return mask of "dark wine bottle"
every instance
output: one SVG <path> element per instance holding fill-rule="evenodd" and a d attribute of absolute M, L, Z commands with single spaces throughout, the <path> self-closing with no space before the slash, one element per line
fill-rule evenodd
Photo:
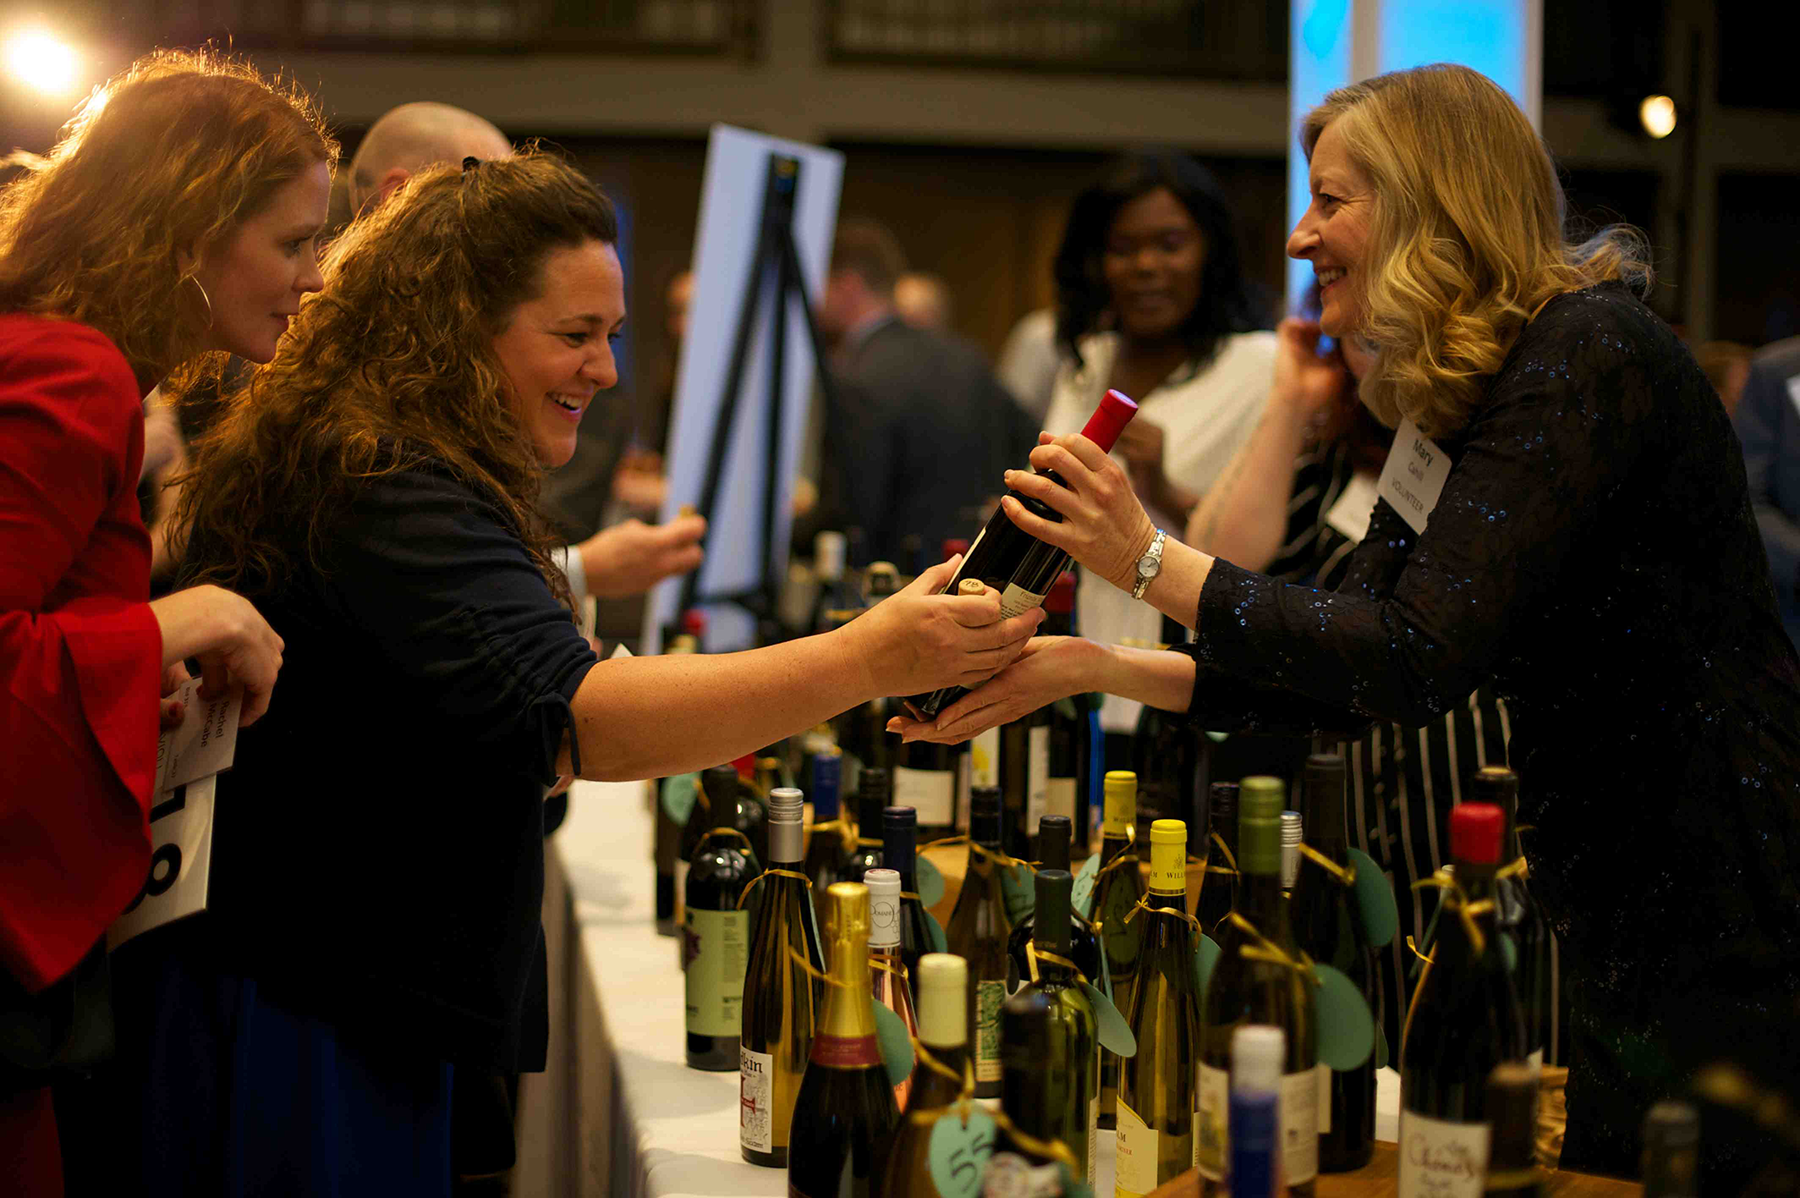
<path fill-rule="evenodd" d="M 1315 961 L 1343 971 L 1374 1010 L 1374 957 L 1359 916 L 1354 889 L 1343 881 L 1349 870 L 1345 793 L 1345 763 L 1341 756 L 1321 754 L 1308 757 L 1303 777 L 1302 804 L 1308 846 L 1345 873 L 1337 874 L 1302 856 L 1289 905 L 1296 941 Z M 1327 1174 L 1361 1169 L 1372 1159 L 1375 1125 L 1376 1069 L 1373 1055 L 1354 1071 L 1338 1072 L 1322 1061 L 1319 1066 L 1319 1169 Z"/>
<path fill-rule="evenodd" d="M 917 835 L 915 812 L 909 806 L 889 806 L 883 813 L 884 843 L 882 864 L 900 874 L 902 886 L 900 916 L 902 957 L 909 977 L 915 975 L 921 955 L 935 950 L 930 932 L 928 917 L 919 895 L 916 869 Z"/>
<path fill-rule="evenodd" d="M 677 867 L 680 858 L 683 828 L 668 815 L 661 801 L 661 790 L 669 784 L 669 779 L 665 778 L 658 781 L 658 800 L 654 810 L 653 845 L 655 924 L 659 935 L 678 936 L 681 922 L 679 913 Z M 671 655 L 691 655 L 698 652 L 698 635 L 693 632 L 679 632 L 668 638 L 666 652 Z M 689 612 L 690 617 L 699 617 L 699 612 Z"/>
<path fill-rule="evenodd" d="M 1207 863 L 1195 912 L 1203 931 L 1217 938 L 1217 927 L 1236 905 L 1239 879 L 1235 867 L 1237 848 L 1239 787 L 1237 783 L 1219 782 L 1208 787 L 1207 826 L 1207 851 L 1202 855 Z"/>
<path fill-rule="evenodd" d="M 1196 819 L 1202 767 L 1201 742 L 1187 716 L 1165 711 L 1147 704 L 1142 706 L 1131 742 L 1130 764 L 1138 779 L 1137 834 L 1144 838 L 1155 820 L 1166 818 L 1187 821 Z"/>
<path fill-rule="evenodd" d="M 1140 910 L 1133 920 L 1145 924 L 1138 976 L 1126 1017 L 1137 1041 L 1137 1055 L 1122 1062 L 1116 1104 L 1116 1198 L 1139 1198 L 1194 1167 L 1197 1096 L 1194 1064 L 1199 1051 L 1200 1003 L 1194 966 L 1197 934 L 1186 910 L 1186 824 L 1181 820 L 1163 819 L 1152 824 L 1149 907 L 1168 916 Z"/>
<path fill-rule="evenodd" d="M 1000 778 L 1002 801 L 1002 843 L 1009 855 L 1022 859 L 1031 859 L 1029 828 L 1033 829 L 1047 810 L 1050 760 L 1050 708 L 1044 707 L 1000 727 Z"/>
<path fill-rule="evenodd" d="M 728 796 L 715 790 L 711 807 L 713 827 L 699 838 L 686 879 L 683 947 L 686 1014 L 686 1062 L 692 1069 L 723 1071 L 739 1069 L 742 1004 L 750 937 L 749 912 L 738 907 L 741 894 L 762 869 L 745 837 L 735 826 L 737 810 Z M 708 779 L 716 782 L 716 770 L 708 770 Z"/>
<path fill-rule="evenodd" d="M 812 630 L 822 632 L 838 626 L 847 620 L 859 605 L 847 566 L 847 540 L 843 533 L 828 530 L 819 532 L 814 539 L 814 572 L 820 585 L 812 622 Z"/>
<path fill-rule="evenodd" d="M 974 1065 L 977 1097 L 995 1097 L 1000 1091 L 999 1010 L 1006 996 L 1007 943 L 1012 929 L 1007 914 L 1000 867 L 993 855 L 1001 849 L 1002 794 L 991 787 L 972 790 L 970 848 L 963 882 L 947 930 L 948 951 L 968 961 L 969 1042 Z"/>
<path fill-rule="evenodd" d="M 1495 1067 L 1486 1084 L 1485 1103 L 1492 1127 L 1492 1139 L 1482 1193 L 1489 1198 L 1545 1198 L 1545 1180 L 1536 1163 L 1536 1134 L 1539 1070 L 1523 1063 L 1506 1062 Z"/>
<path fill-rule="evenodd" d="M 808 837 L 805 858 L 801 871 L 811 883 L 811 899 L 817 915 L 827 887 L 838 878 L 840 872 L 849 861 L 856 839 L 853 827 L 842 811 L 840 799 L 841 755 L 834 753 L 819 753 L 812 758 L 813 825 Z"/>
<path fill-rule="evenodd" d="M 1466 802 L 1451 810 L 1450 828 L 1455 888 L 1442 891 L 1434 945 L 1413 993 L 1400 1048 L 1401 1089 L 1399 1187 L 1401 1198 L 1457 1193 L 1470 1162 L 1483 1167 L 1490 1153 L 1491 1124 L 1485 1103 L 1487 1078 L 1497 1064 L 1525 1059 L 1523 1023 L 1495 917 L 1494 880 L 1504 834 L 1504 812 L 1491 804 Z"/>
<path fill-rule="evenodd" d="M 1529 890 L 1517 829 L 1519 777 L 1505 766 L 1487 766 L 1471 778 L 1467 799 L 1497 805 L 1506 816 L 1500 862 L 1495 881 L 1496 919 L 1502 934 L 1512 938 L 1515 950 L 1514 981 L 1521 1008 L 1528 1064 L 1541 1069 L 1549 1036 L 1551 993 L 1550 929 Z"/>
<path fill-rule="evenodd" d="M 878 1194 L 895 1198 L 929 1198 L 938 1192 L 931 1178 L 929 1151 L 934 1124 L 930 1114 L 948 1112 L 961 1096 L 967 1061 L 967 965 L 962 958 L 944 953 L 930 953 L 921 958 L 920 973 L 915 980 L 919 1001 L 918 1040 L 943 1071 L 934 1068 L 923 1058 L 917 1060 L 908 1083 L 909 1097 L 887 1157 Z"/>
<path fill-rule="evenodd" d="M 685 910 L 686 880 L 691 868 L 691 860 L 702 838 L 713 826 L 712 810 L 716 802 L 736 804 L 737 771 L 729 765 L 713 766 L 701 773 L 694 804 L 681 830 L 673 873 L 676 901 L 675 915 L 679 927 L 686 927 Z M 732 826 L 736 826 L 735 809 Z"/>
<path fill-rule="evenodd" d="M 765 770 L 765 762 L 752 753 L 737 759 L 733 764 L 738 773 L 739 783 L 736 793 L 737 812 L 736 827 L 750 840 L 753 851 L 759 864 L 768 861 L 768 839 L 766 797 L 770 785 L 761 777 Z M 778 762 L 768 761 L 766 765 L 778 765 Z"/>
<path fill-rule="evenodd" d="M 1110 973 L 1114 1004 L 1128 1010 L 1137 973 L 1144 927 L 1141 920 L 1125 918 L 1146 892 L 1138 855 L 1131 837 L 1135 835 L 1136 779 L 1132 771 L 1108 771 L 1103 782 L 1105 796 L 1100 872 L 1093 891 L 1092 917 Z M 1120 1060 L 1115 1053 L 1101 1052 L 1099 1119 L 1102 1128 L 1113 1128 Z"/>
<path fill-rule="evenodd" d="M 856 843 L 854 851 L 839 871 L 838 881 L 860 882 L 867 869 L 881 866 L 883 862 L 884 812 L 892 797 L 889 773 L 885 770 L 873 768 L 862 771 L 857 799 Z M 814 896 L 822 920 L 822 894 Z"/>
<path fill-rule="evenodd" d="M 1089 768 L 1089 733 L 1085 695 L 1074 695 L 1047 706 L 1049 726 L 1049 763 L 1043 813 L 1064 816 L 1071 820 L 1073 844 L 1080 847 L 1077 856 L 1085 858 L 1091 843 Z M 1076 634 L 1074 606 L 1077 577 L 1070 571 L 1059 576 L 1045 602 L 1046 617 L 1038 632 L 1045 636 L 1071 636 Z M 1034 859 L 1042 860 L 1042 849 L 1034 845 L 1031 850 Z M 1040 825 L 1035 817 L 1029 823 L 1034 828 Z"/>
<path fill-rule="evenodd" d="M 1045 869 L 1036 874 L 1033 952 L 1035 981 L 1029 973 L 1026 985 L 1002 1004 L 1002 1110 L 1018 1127 L 1039 1140 L 1061 1142 L 1076 1159 L 1076 1176 L 1094 1184 L 1098 1111 L 1098 1034 L 1096 1016 L 1073 968 L 1052 958 L 1068 960 L 1070 899 L 1073 879 L 1066 871 Z"/>
<path fill-rule="evenodd" d="M 906 1027 L 909 1035 L 917 1035 L 917 1018 L 912 991 L 913 983 L 903 961 L 900 936 L 901 884 L 899 873 L 889 868 L 876 868 L 865 872 L 864 883 L 870 891 L 871 925 L 869 948 L 872 993 L 875 1001 L 891 1010 Z M 895 1101 L 902 1110 L 906 1109 L 911 1077 L 895 1085 Z"/>
<path fill-rule="evenodd" d="M 791 1124 L 788 1164 L 789 1198 L 870 1198 L 883 1163 L 882 1157 L 899 1117 L 876 1038 L 868 959 L 870 911 L 867 887 L 856 883 L 834 883 L 827 891 L 826 939 L 830 978 Z"/>
<path fill-rule="evenodd" d="M 1065 815 L 1046 815 L 1040 820 L 1038 837 L 1040 868 L 1069 871 L 1071 867 L 1071 820 Z M 1070 958 L 1081 972 L 1097 986 L 1102 986 L 1103 968 L 1099 939 L 1091 922 L 1072 909 Z M 1035 909 L 1026 913 L 1012 931 L 1008 945 L 1008 994 L 1015 992 L 1029 975 L 1025 949 L 1030 942 L 1035 921 Z"/>
<path fill-rule="evenodd" d="M 953 594 L 963 578 L 976 578 L 1000 592 L 1002 616 L 1010 617 L 1040 605 L 1071 560 L 1068 554 L 1029 535 L 1016 526 L 1003 510 L 997 510 L 976 538 L 946 589 Z M 1082 432 L 1104 452 L 1110 452 L 1121 430 L 1137 412 L 1136 402 L 1116 391 L 1108 391 Z M 966 693 L 966 688 L 954 686 L 912 696 L 910 702 L 928 718 Z M 1060 523 L 1063 517 L 1046 504 L 1014 492 L 1009 492 L 1026 510 L 1047 520 Z M 1046 471 L 1044 476 L 1066 486 L 1054 471 Z"/>
<path fill-rule="evenodd" d="M 917 814 L 919 834 L 922 839 L 929 841 L 954 834 L 956 825 L 957 767 L 956 750 L 953 746 L 920 740 L 904 743 L 896 752 L 896 763 L 893 773 L 893 803 L 914 809 Z"/>
<path fill-rule="evenodd" d="M 806 879 L 797 875 L 801 864 L 803 797 L 798 789 L 778 788 L 769 797 L 770 869 L 757 883 L 747 905 L 753 930 L 743 990 L 740 1050 L 740 1151 L 753 1164 L 779 1168 L 786 1164 L 790 1123 L 807 1062 L 820 1000 L 816 983 L 792 957 L 796 953 L 822 973 L 824 962 Z"/>
<path fill-rule="evenodd" d="M 1200 1096 L 1199 1163 L 1203 1193 L 1224 1193 L 1226 1163 L 1232 1154 L 1228 1136 L 1233 1034 L 1247 1024 L 1280 1028 L 1285 1037 L 1285 1058 L 1279 1082 L 1282 1172 L 1289 1195 L 1309 1196 L 1314 1193 L 1318 1158 L 1317 1104 L 1318 1100 L 1316 1007 L 1312 982 L 1297 966 L 1271 958 L 1278 954 L 1297 964 L 1300 959 L 1280 885 L 1280 814 L 1284 804 L 1284 786 L 1277 778 L 1246 777 L 1240 784 L 1238 865 L 1242 876 L 1237 913 L 1256 930 L 1254 938 L 1228 919 L 1218 938 L 1221 951 L 1204 994 L 1199 1079 Z M 1261 951 L 1245 957 L 1241 950 L 1252 947 Z"/>

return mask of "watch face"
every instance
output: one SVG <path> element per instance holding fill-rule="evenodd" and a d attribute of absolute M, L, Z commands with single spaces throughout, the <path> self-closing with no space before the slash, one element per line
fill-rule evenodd
<path fill-rule="evenodd" d="M 1146 554 L 1138 560 L 1137 567 L 1137 572 L 1140 577 L 1152 577 L 1159 571 L 1160 558 Z"/>

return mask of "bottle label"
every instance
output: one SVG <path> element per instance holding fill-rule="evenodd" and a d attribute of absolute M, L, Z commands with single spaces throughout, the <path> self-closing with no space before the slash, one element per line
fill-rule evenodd
<path fill-rule="evenodd" d="M 1045 593 L 1037 593 L 1029 591 L 1013 583 L 1009 583 L 1001 593 L 1001 618 L 1006 619 L 1026 612 L 1041 605 L 1046 597 Z"/>
<path fill-rule="evenodd" d="M 1285 1182 L 1290 1186 L 1314 1180 L 1318 1171 L 1318 1093 L 1317 1067 L 1283 1076 L 1280 1095 L 1279 1120 Z"/>
<path fill-rule="evenodd" d="M 1159 1137 L 1127 1104 L 1121 1095 L 1115 1103 L 1117 1125 L 1115 1180 L 1115 1198 L 1139 1198 L 1157 1188 Z"/>
<path fill-rule="evenodd" d="M 1033 830 L 1037 829 L 1042 816 L 1047 813 L 1049 797 L 1050 727 L 1046 724 L 1030 727 L 1028 731 L 1026 807 L 1027 827 Z"/>
<path fill-rule="evenodd" d="M 1170 895 L 1186 895 L 1186 871 L 1185 852 L 1180 845 L 1156 845 L 1152 847 L 1151 857 L 1152 867 L 1149 880 L 1149 888 L 1152 892 Z M 1165 848 L 1175 850 L 1170 852 L 1162 852 Z"/>
<path fill-rule="evenodd" d="M 871 915 L 871 926 L 868 943 L 871 950 L 890 948 L 900 945 L 902 940 L 899 917 L 900 901 L 886 896 L 876 898 L 872 896 L 870 909 Z"/>
<path fill-rule="evenodd" d="M 1326 1063 L 1320 1062 L 1316 1069 L 1318 1085 L 1317 1113 L 1319 1135 L 1329 1134 L 1332 1129 L 1332 1090 L 1333 1070 Z"/>
<path fill-rule="evenodd" d="M 951 825 L 955 817 L 956 774 L 951 771 L 929 771 L 900 766 L 894 769 L 893 805 L 913 807 L 916 811 L 918 825 L 940 827 Z"/>
<path fill-rule="evenodd" d="M 999 787 L 999 764 L 1001 757 L 1000 730 L 996 727 L 978 734 L 969 741 L 970 779 L 971 787 Z"/>
<path fill-rule="evenodd" d="M 1489 1153 L 1490 1127 L 1484 1123 L 1463 1123 L 1431 1118 L 1403 1109 L 1400 1114 L 1399 1151 L 1399 1198 L 1481 1198 Z"/>
<path fill-rule="evenodd" d="M 1096 1185 L 1097 1156 L 1097 1137 L 1099 1110 L 1099 1100 L 1097 1092 L 1089 1098 L 1087 1118 L 1086 1182 L 1091 1190 Z"/>
<path fill-rule="evenodd" d="M 1196 1145 L 1197 1166 L 1203 1177 L 1216 1181 L 1224 1180 L 1227 1155 L 1227 1133 L 1229 1114 L 1229 1071 L 1200 1064 L 1199 1075 Z"/>
<path fill-rule="evenodd" d="M 765 1153 L 773 1152 L 773 1055 L 740 1048 L 740 1144 L 747 1150 Z"/>
<path fill-rule="evenodd" d="M 1045 799 L 1044 814 L 1062 815 L 1074 820 L 1077 794 L 1076 778 L 1071 777 L 1052 776 L 1047 779 Z M 1085 853 L 1087 849 L 1083 845 L 1079 851 Z"/>
<path fill-rule="evenodd" d="M 677 858 L 674 868 L 674 888 L 676 908 L 675 915 L 678 925 L 685 923 L 685 903 L 686 883 L 691 867 L 689 860 Z"/>
<path fill-rule="evenodd" d="M 741 1009 L 748 951 L 749 914 L 747 910 L 718 911 L 689 908 L 686 913 L 685 984 L 687 1033 L 697 1035 L 737 1037 L 741 1030 Z"/>
<path fill-rule="evenodd" d="M 1191 1137 L 1191 1158 L 1189 1164 L 1190 1168 L 1198 1169 L 1200 1162 L 1200 1114 L 1197 1108 L 1192 1114 Z"/>
<path fill-rule="evenodd" d="M 883 1066 L 878 1041 L 874 1035 L 841 1037 L 819 1032 L 814 1035 L 810 1049 L 809 1062 L 825 1067 L 846 1069 Z"/>
<path fill-rule="evenodd" d="M 976 1028 L 974 1072 L 977 1082 L 993 1082 L 1001 1080 L 1002 1072 L 1000 1056 L 1000 1009 L 1006 998 L 1006 988 L 1003 980 L 979 980 L 976 984 Z"/>

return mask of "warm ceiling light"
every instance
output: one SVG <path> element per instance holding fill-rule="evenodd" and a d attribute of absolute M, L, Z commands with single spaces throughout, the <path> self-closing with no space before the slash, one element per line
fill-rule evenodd
<path fill-rule="evenodd" d="M 1645 132 L 1654 139 L 1661 139 L 1670 135 L 1676 126 L 1677 120 L 1676 105 L 1670 97 L 1665 95 L 1652 95 L 1644 98 L 1639 105 L 1639 118 Z"/>
<path fill-rule="evenodd" d="M 23 84 L 45 95 L 60 97 L 70 94 L 76 87 L 79 62 L 75 49 L 42 27 L 30 27 L 16 32 L 7 38 L 4 49 L 4 60 L 8 71 Z"/>

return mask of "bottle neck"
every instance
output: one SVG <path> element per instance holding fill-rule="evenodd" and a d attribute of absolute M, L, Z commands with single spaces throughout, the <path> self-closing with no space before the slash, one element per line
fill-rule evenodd
<path fill-rule="evenodd" d="M 1066 833 L 1040 836 L 1041 868 L 1070 871 L 1071 855 L 1068 837 Z"/>
<path fill-rule="evenodd" d="M 997 872 L 992 854 L 1002 850 L 1002 838 L 999 816 L 977 818 L 972 821 L 970 837 L 971 843 L 967 858 L 966 875 L 992 878 Z"/>
<path fill-rule="evenodd" d="M 804 838 L 802 825 L 797 821 L 792 823 L 771 821 L 767 826 L 770 863 L 772 867 L 798 870 L 804 859 Z"/>
<path fill-rule="evenodd" d="M 1494 899 L 1496 866 L 1475 864 L 1459 860 L 1455 864 L 1453 876 L 1465 900 L 1472 905 Z M 1466 925 L 1460 914 L 1442 908 L 1438 921 L 1438 936 L 1440 940 L 1461 942 L 1469 956 L 1475 956 L 1473 944 L 1468 942 Z M 1482 933 L 1486 947 L 1498 951 L 1497 928 L 1497 908 L 1490 906 L 1487 910 L 1474 914 L 1473 922 Z"/>
<path fill-rule="evenodd" d="M 1522 857 L 1522 850 L 1519 843 L 1516 819 L 1516 804 L 1510 802 L 1502 805 L 1504 816 L 1504 831 L 1501 846 L 1501 855 L 1500 866 L 1508 865 Z"/>
<path fill-rule="evenodd" d="M 857 804 L 859 835 L 866 838 L 881 839 L 883 824 L 883 813 L 888 803 L 888 796 L 884 793 L 865 793 L 859 795 Z"/>
<path fill-rule="evenodd" d="M 1327 784 L 1309 785 L 1306 790 L 1302 813 L 1305 844 L 1342 865 L 1347 859 L 1347 847 L 1344 793 L 1341 785 Z"/>
<path fill-rule="evenodd" d="M 1255 926 L 1264 937 L 1277 942 L 1290 938 L 1287 900 L 1283 896 L 1279 872 L 1257 872 L 1241 873 L 1238 908 L 1243 917 Z"/>
<path fill-rule="evenodd" d="M 833 983 L 826 985 L 822 1017 L 818 1029 L 821 1034 L 842 1038 L 871 1036 L 875 1033 L 867 935 L 852 934 L 834 939 L 829 946 L 829 975 Z"/>
<path fill-rule="evenodd" d="M 1108 831 L 1103 836 L 1100 852 L 1101 865 L 1104 866 L 1110 863 L 1112 859 L 1130 847 L 1131 843 L 1123 832 L 1115 833 Z"/>
<path fill-rule="evenodd" d="M 735 828 L 737 821 L 737 809 L 736 794 L 734 793 L 721 801 L 708 796 L 710 805 L 708 814 L 710 828 Z"/>
<path fill-rule="evenodd" d="M 1186 908 L 1186 847 L 1184 843 L 1153 843 L 1151 847 L 1151 868 L 1148 889 L 1148 905 L 1159 908 Z"/>

